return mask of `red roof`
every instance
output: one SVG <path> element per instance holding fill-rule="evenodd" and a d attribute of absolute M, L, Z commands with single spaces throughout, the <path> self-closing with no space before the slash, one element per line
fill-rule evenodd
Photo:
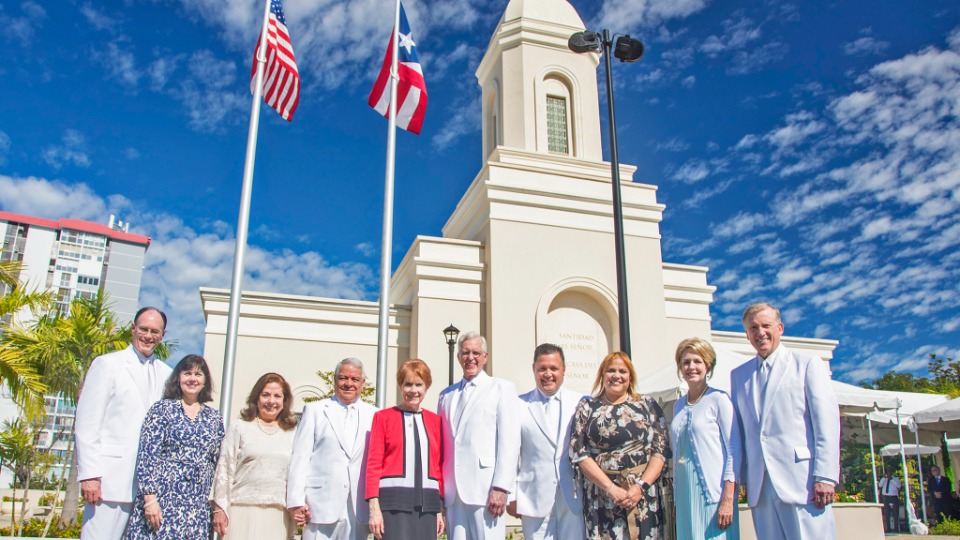
<path fill-rule="evenodd" d="M 112 229 L 105 225 L 87 221 L 67 218 L 58 220 L 52 220 L 8 212 L 0 211 L 0 221 L 14 222 L 54 229 L 68 229 L 101 235 L 111 239 L 149 246 L 151 241 L 149 236 L 128 233 Z"/>

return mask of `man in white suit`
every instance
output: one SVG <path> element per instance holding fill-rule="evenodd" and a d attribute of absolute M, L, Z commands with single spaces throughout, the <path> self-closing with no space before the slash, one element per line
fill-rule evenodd
<path fill-rule="evenodd" d="M 95 358 L 86 375 L 76 410 L 75 425 L 75 438 L 81 493 L 85 503 L 81 535 L 82 540 L 119 540 L 124 534 L 136 494 L 135 468 L 141 428 L 149 407 L 162 397 L 163 386 L 172 369 L 152 354 L 165 335 L 166 315 L 156 308 L 144 307 L 137 312 L 132 325 L 132 342 L 127 348 Z"/>
<path fill-rule="evenodd" d="M 443 431 L 443 464 L 444 493 L 449 540 L 493 540 L 505 538 L 506 518 L 504 514 L 509 494 L 515 487 L 520 442 L 517 394 L 513 383 L 489 376 L 482 370 L 488 359 L 486 339 L 475 332 L 466 332 L 458 340 L 458 358 L 463 374 L 462 380 L 442 391 L 439 400 L 439 410 Z"/>
<path fill-rule="evenodd" d="M 733 370 L 731 377 L 732 398 L 743 428 L 745 455 L 745 469 L 748 503 L 752 510 L 757 537 L 766 540 L 836 539 L 836 531 L 832 509 L 835 487 L 839 478 L 839 451 L 840 429 L 838 404 L 831 387 L 828 370 L 820 358 L 797 354 L 780 343 L 784 328 L 778 308 L 766 303 L 758 303 L 747 307 L 742 318 L 748 339 L 758 356 Z"/>
<path fill-rule="evenodd" d="M 585 396 L 562 387 L 565 373 L 565 359 L 561 347 L 549 343 L 539 345 L 534 352 L 533 373 L 537 387 L 520 397 L 522 405 L 520 458 L 515 499 L 508 504 L 508 513 L 521 519 L 524 538 L 530 540 L 585 540 L 585 527 L 582 512 L 582 497 L 574 480 L 569 454 L 569 426 L 579 402 Z"/>
<path fill-rule="evenodd" d="M 366 379 L 362 363 L 354 358 L 346 358 L 338 363 L 334 370 L 335 382 L 334 397 L 305 405 L 295 436 L 289 469 L 287 488 L 287 506 L 294 519 L 303 526 L 303 540 L 325 539 L 338 540 L 365 540 L 368 535 L 368 506 L 365 495 L 365 450 L 376 408 L 360 399 Z"/>

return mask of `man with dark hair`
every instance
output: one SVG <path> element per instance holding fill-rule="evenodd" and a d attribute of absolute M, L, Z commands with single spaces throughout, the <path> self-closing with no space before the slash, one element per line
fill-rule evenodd
<path fill-rule="evenodd" d="M 157 308 L 147 307 L 138 311 L 132 325 L 132 342 L 127 348 L 95 358 L 87 373 L 77 406 L 75 424 L 75 437 L 81 493 L 85 502 L 81 540 L 113 540 L 121 538 L 127 525 L 136 493 L 135 468 L 141 428 L 147 411 L 152 404 L 161 398 L 164 384 L 172 369 L 154 355 L 155 348 L 160 344 L 165 333 L 166 315 Z"/>
<path fill-rule="evenodd" d="M 900 532 L 900 523 L 899 516 L 900 504 L 899 495 L 902 485 L 899 479 L 892 476 L 892 470 L 888 469 L 884 471 L 884 476 L 879 482 L 879 488 L 881 499 L 883 505 L 882 510 L 885 532 Z"/>
<path fill-rule="evenodd" d="M 520 397 L 523 407 L 520 417 L 521 427 L 520 461 L 517 477 L 516 500 L 509 502 L 508 509 L 510 514 L 521 519 L 524 538 L 530 540 L 584 540 L 585 528 L 582 512 L 582 499 L 574 479 L 574 471 L 569 454 L 569 425 L 583 394 L 562 388 L 565 372 L 565 359 L 561 348 L 547 342 L 536 347 L 532 369 L 536 387 Z"/>

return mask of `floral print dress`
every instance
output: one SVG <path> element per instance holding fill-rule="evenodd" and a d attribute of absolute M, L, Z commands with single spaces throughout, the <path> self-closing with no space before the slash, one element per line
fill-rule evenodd
<path fill-rule="evenodd" d="M 222 418 L 217 411 L 203 404 L 193 420 L 186 415 L 180 401 L 166 399 L 157 402 L 149 409 L 141 433 L 136 472 L 138 494 L 126 534 L 126 540 L 209 540 L 211 531 L 211 512 L 209 502 L 214 474 L 224 433 Z M 161 527 L 156 531 L 148 526 L 144 517 L 143 497 L 155 493 L 161 510 Z"/>
<path fill-rule="evenodd" d="M 653 400 L 645 398 L 633 399 L 614 405 L 608 405 L 595 397 L 580 401 L 571 426 L 570 455 L 574 464 L 591 457 L 605 472 L 628 471 L 648 463 L 651 457 L 658 456 L 668 463 L 671 457 L 667 427 L 662 410 Z M 583 487 L 583 508 L 587 538 L 594 540 L 616 540 L 623 539 L 658 540 L 664 537 L 664 523 L 660 480 L 653 483 L 639 503 L 635 513 L 617 506 L 614 501 L 589 480 L 575 466 L 575 471 Z M 639 482 L 642 471 L 626 475 L 626 481 L 630 486 Z M 625 486 L 622 478 L 616 478 L 617 485 Z"/>

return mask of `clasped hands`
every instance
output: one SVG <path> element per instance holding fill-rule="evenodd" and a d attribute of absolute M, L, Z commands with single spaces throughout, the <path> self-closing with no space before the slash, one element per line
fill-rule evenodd
<path fill-rule="evenodd" d="M 614 501 L 617 506 L 624 509 L 628 509 L 636 507 L 644 496 L 644 492 L 640 485 L 634 484 L 628 489 L 624 489 L 613 483 L 606 491 L 607 495 Z"/>

